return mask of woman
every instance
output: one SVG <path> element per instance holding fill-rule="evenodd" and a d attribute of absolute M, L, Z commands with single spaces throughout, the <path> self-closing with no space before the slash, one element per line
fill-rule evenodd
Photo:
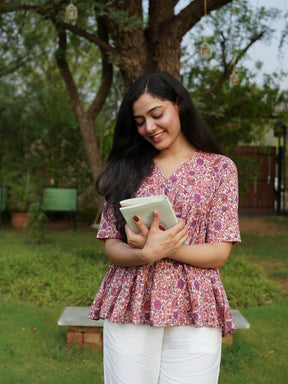
<path fill-rule="evenodd" d="M 170 384 L 180 383 L 213 384 L 218 382 L 221 353 L 221 338 L 233 333 L 235 326 L 218 270 L 227 260 L 233 243 L 240 241 L 238 222 L 238 195 L 237 172 L 235 165 L 229 158 L 223 156 L 193 104 L 187 91 L 178 80 L 165 73 L 153 73 L 141 77 L 130 87 L 121 104 L 115 129 L 113 145 L 108 162 L 96 182 L 98 192 L 105 197 L 105 203 L 97 237 L 105 242 L 105 252 L 111 264 L 93 303 L 89 316 L 92 319 L 104 318 L 104 375 L 106 384 Z M 123 199 L 164 194 L 169 198 L 179 221 L 176 225 L 165 231 L 159 229 L 160 216 L 155 210 L 151 229 L 146 228 L 138 217 L 133 217 L 141 233 L 135 234 L 125 223 L 119 210 L 119 201 Z"/>

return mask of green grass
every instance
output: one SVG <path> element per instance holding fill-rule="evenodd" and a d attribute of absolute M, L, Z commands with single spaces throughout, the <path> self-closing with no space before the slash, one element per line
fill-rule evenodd
<path fill-rule="evenodd" d="M 245 244 L 243 250 L 247 253 L 248 259 L 252 259 L 260 265 L 266 270 L 270 277 L 277 279 L 287 279 L 288 261 L 288 243 L 287 238 L 288 230 L 287 228 L 286 236 L 281 234 L 275 234 L 271 236 L 261 235 L 263 236 L 256 236 L 253 234 L 246 234 L 244 238 L 245 238 Z M 250 253 L 252 249 L 253 254 Z M 274 261 L 271 263 L 272 259 Z"/>
<path fill-rule="evenodd" d="M 47 384 L 68 384 L 103 383 L 102 354 L 99 352 L 93 352 L 89 350 L 82 351 L 76 347 L 69 350 L 66 345 L 66 333 L 67 329 L 58 327 L 57 322 L 59 315 L 59 311 L 51 308 L 40 308 L 30 303 L 7 299 L 5 300 L 2 296 L 0 303 L 1 307 L 0 326 L 1 331 L 0 336 L 0 382 L 4 384 Z"/>
<path fill-rule="evenodd" d="M 288 380 L 287 352 L 288 336 L 287 326 L 288 308 L 288 297 L 280 299 L 274 303 L 255 308 L 246 309 L 241 311 L 245 317 L 249 320 L 251 327 L 249 330 L 239 330 L 234 334 L 234 338 L 232 346 L 223 346 L 222 360 L 219 384 L 287 384 Z"/>
<path fill-rule="evenodd" d="M 32 244 L 24 231 L 1 231 L 0 244 L 1 253 L 0 260 L 0 293 L 29 302 L 35 302 L 39 305 L 49 306 L 84 305 L 90 305 L 108 267 L 107 259 L 103 254 L 103 245 L 95 239 L 95 232 L 71 231 L 60 233 L 50 233 L 48 243 L 39 245 Z"/>
<path fill-rule="evenodd" d="M 259 288 L 258 284 L 249 285 L 249 277 L 242 274 L 240 269 L 239 273 L 235 270 L 236 278 L 231 282 L 234 291 L 235 286 L 239 287 L 239 292 L 243 292 L 241 285 L 246 284 L 248 305 L 240 310 L 251 324 L 251 328 L 247 330 L 238 330 L 234 335 L 233 346 L 223 346 L 222 361 L 219 384 L 288 384 L 287 348 L 288 342 L 288 330 L 287 326 L 288 310 L 287 284 L 288 280 L 288 244 L 287 240 L 288 226 L 288 217 L 281 217 L 269 216 L 257 219 L 245 218 L 245 224 L 252 222 L 248 229 L 243 224 L 242 228 L 242 243 L 234 248 L 229 259 L 239 257 L 257 266 L 255 273 L 260 273 L 259 279 L 262 279 L 264 270 L 274 290 L 275 284 L 285 286 L 285 290 L 279 291 L 279 295 L 272 299 L 268 297 L 271 292 L 267 283 L 265 290 L 262 283 L 260 289 L 263 289 L 263 297 L 268 294 L 266 303 L 253 303 L 254 299 L 253 291 Z M 228 262 L 225 268 L 229 268 Z M 227 295 L 231 294 L 228 289 Z M 225 286 L 225 277 L 223 276 Z"/>
<path fill-rule="evenodd" d="M 68 349 L 66 342 L 67 327 L 58 327 L 57 321 L 65 307 L 69 305 L 90 305 L 108 266 L 103 251 L 103 245 L 95 239 L 95 232 L 82 229 L 48 233 L 48 242 L 40 245 L 34 245 L 24 231 L 15 231 L 5 227 L 0 229 L 0 383 L 40 383 L 66 384 L 89 383 L 103 384 L 102 354 L 98 352 L 82 351 L 77 348 Z M 288 219 L 263 218 L 266 227 L 273 229 L 267 233 L 246 231 L 242 233 L 242 245 L 234 247 L 228 262 L 220 272 L 232 307 L 239 308 L 251 324 L 250 330 L 239 330 L 235 333 L 233 346 L 223 346 L 223 356 L 219 384 L 271 384 L 288 383 L 287 352 L 287 330 L 288 302 L 287 291 L 281 290 L 279 284 L 287 282 L 288 264 L 287 239 Z"/>
<path fill-rule="evenodd" d="M 0 383 L 11 384 L 35 384 L 58 384 L 103 383 L 102 354 L 97 352 L 81 351 L 77 348 L 68 349 L 66 345 L 66 329 L 57 326 L 59 311 L 52 308 L 40 308 L 30 303 L 1 298 L 0 337 Z M 250 331 L 240 330 L 235 333 L 233 346 L 224 346 L 220 378 L 219 384 L 286 384 L 288 376 L 287 361 L 287 331 L 288 299 L 286 298 L 272 304 L 242 311 L 251 323 Z"/>

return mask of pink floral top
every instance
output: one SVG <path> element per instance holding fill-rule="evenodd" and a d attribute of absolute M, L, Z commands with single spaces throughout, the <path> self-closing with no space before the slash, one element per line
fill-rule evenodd
<path fill-rule="evenodd" d="M 198 327 L 221 327 L 223 336 L 231 335 L 236 329 L 223 285 L 221 281 L 218 269 L 199 268 L 167 259 L 163 259 L 153 264 L 134 267 L 123 267 L 111 264 L 106 274 L 92 305 L 89 315 L 90 319 L 108 318 L 111 322 L 120 323 L 148 324 L 152 326 L 168 326 L 191 325 Z M 143 182 L 137 192 L 136 197 L 163 194 L 167 195 L 174 208 L 177 217 L 184 220 L 188 229 L 189 245 L 196 244 L 222 242 L 240 242 L 238 219 L 238 183 L 237 170 L 233 162 L 225 156 L 200 152 L 195 152 L 192 157 L 179 167 L 170 178 L 166 177 L 156 165 L 152 172 Z M 120 238 L 120 234 L 116 229 L 114 216 L 110 213 L 108 219 L 102 216 L 97 236 L 99 239 Z"/>

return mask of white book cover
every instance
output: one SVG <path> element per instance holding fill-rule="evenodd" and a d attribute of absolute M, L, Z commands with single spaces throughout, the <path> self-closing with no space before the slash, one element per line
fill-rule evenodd
<path fill-rule="evenodd" d="M 163 227 L 163 229 L 167 229 L 175 225 L 178 221 L 176 217 L 175 213 L 169 200 L 166 195 L 158 195 L 160 196 L 143 197 L 137 198 L 133 198 L 120 201 L 120 210 L 125 220 L 128 225 L 135 233 L 139 233 L 139 229 L 135 223 L 133 218 L 135 215 L 139 217 L 148 228 L 150 227 L 153 219 L 153 211 L 155 210 L 159 213 L 160 217 L 160 227 Z"/>

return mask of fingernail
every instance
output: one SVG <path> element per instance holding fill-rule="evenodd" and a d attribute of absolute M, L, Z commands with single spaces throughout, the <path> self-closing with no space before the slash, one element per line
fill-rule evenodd
<path fill-rule="evenodd" d="M 136 216 L 133 217 L 134 221 L 138 222 L 139 220 L 138 216 L 134 215 Z"/>

